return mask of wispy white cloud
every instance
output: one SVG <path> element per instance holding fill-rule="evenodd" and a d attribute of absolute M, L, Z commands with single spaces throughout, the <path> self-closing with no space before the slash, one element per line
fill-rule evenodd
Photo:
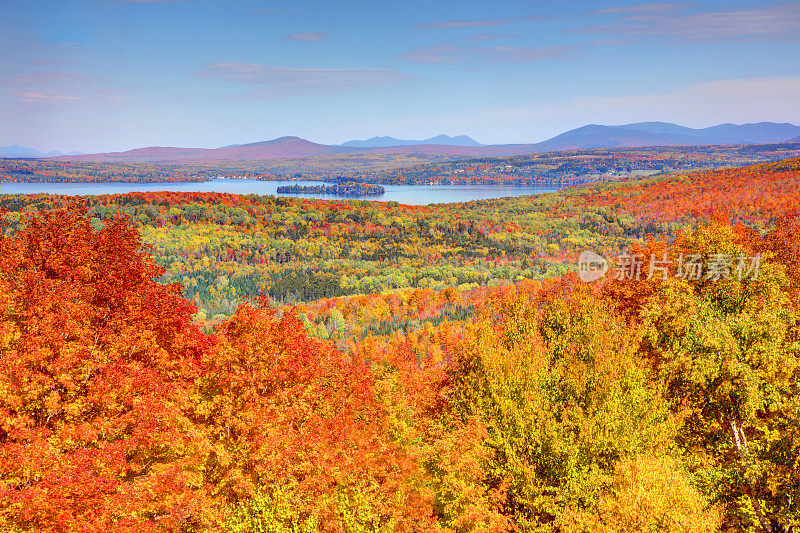
<path fill-rule="evenodd" d="M 480 27 L 492 27 L 504 25 L 509 23 L 510 19 L 484 19 L 482 20 L 462 20 L 458 21 L 454 20 L 448 21 L 443 21 L 417 24 L 414 28 L 421 30 L 448 29 Z"/>
<path fill-rule="evenodd" d="M 696 83 L 665 92 L 634 95 L 587 97 L 574 100 L 571 104 L 582 109 L 610 109 L 623 110 L 628 115 L 665 117 L 670 114 L 683 116 L 685 120 L 690 117 L 707 117 L 710 122 L 718 121 L 747 120 L 757 121 L 775 119 L 778 109 L 795 116 L 790 120 L 797 120 L 800 109 L 800 77 L 787 76 L 781 77 L 752 78 L 719 80 Z"/>
<path fill-rule="evenodd" d="M 498 33 L 490 33 L 486 32 L 484 33 L 479 33 L 466 36 L 464 40 L 472 42 L 486 42 L 495 40 L 510 36 L 508 34 Z"/>
<path fill-rule="evenodd" d="M 8 94 L 18 103 L 47 105 L 54 104 L 71 104 L 114 105 L 123 103 L 127 100 L 104 79 L 89 76 L 78 72 L 40 70 L 26 74 L 2 80 L 3 90 Z"/>
<path fill-rule="evenodd" d="M 321 69 L 285 68 L 266 65 L 235 62 L 220 62 L 205 65 L 198 73 L 200 77 L 219 79 L 235 83 L 265 88 L 273 94 L 286 94 L 299 91 L 320 92 L 331 92 L 361 88 L 392 83 L 410 79 L 408 75 L 394 71 L 379 69 Z"/>
<path fill-rule="evenodd" d="M 58 59 L 42 59 L 40 60 L 33 60 L 28 62 L 27 64 L 33 66 L 52 66 L 72 64 L 75 62 L 73 61 Z"/>
<path fill-rule="evenodd" d="M 658 3 L 641 4 L 628 6 L 620 6 L 602 9 L 589 13 L 591 15 L 622 14 L 658 14 L 662 15 L 682 10 L 688 7 L 688 3 L 681 3 L 664 2 Z"/>
<path fill-rule="evenodd" d="M 85 84 L 92 83 L 103 83 L 102 78 L 94 78 L 82 73 L 66 71 L 58 71 L 40 70 L 31 73 L 4 80 L 7 83 L 13 85 L 37 85 L 69 83 L 81 83 Z"/>
<path fill-rule="evenodd" d="M 480 52 L 490 57 L 492 61 L 501 62 L 523 62 L 561 58 L 567 56 L 569 52 L 573 51 L 576 47 L 566 46 L 532 47 L 498 46 L 480 49 Z"/>
<path fill-rule="evenodd" d="M 416 47 L 409 52 L 398 57 L 398 59 L 405 61 L 424 64 L 456 63 L 461 61 L 463 53 L 462 49 L 450 43 L 442 43 L 444 44 Z"/>
<path fill-rule="evenodd" d="M 87 42 L 71 41 L 54 41 L 47 44 L 49 44 L 60 47 L 73 48 L 89 46 L 91 44 Z"/>
<path fill-rule="evenodd" d="M 578 49 L 578 46 L 521 47 L 511 46 L 458 46 L 450 43 L 418 47 L 398 57 L 399 60 L 423 64 L 451 64 L 469 62 L 477 63 L 496 62 L 508 63 L 526 62 L 567 57 L 572 52 Z"/>
<path fill-rule="evenodd" d="M 281 39 L 285 40 L 308 41 L 319 41 L 325 38 L 327 35 L 326 33 L 318 32 L 311 32 L 309 33 L 295 33 L 286 35 Z"/>
<path fill-rule="evenodd" d="M 611 46 L 617 46 L 631 44 L 635 42 L 635 39 L 631 38 L 612 38 L 606 39 L 597 40 L 586 43 L 582 46 L 598 47 Z"/>
<path fill-rule="evenodd" d="M 800 40 L 800 3 L 783 4 L 749 9 L 695 12 L 691 11 L 688 4 L 672 3 L 654 3 L 644 5 L 612 8 L 594 12 L 589 15 L 610 15 L 614 18 L 611 23 L 591 25 L 571 31 L 642 37 L 660 37 L 692 42 L 722 42 L 755 41 L 787 42 Z"/>

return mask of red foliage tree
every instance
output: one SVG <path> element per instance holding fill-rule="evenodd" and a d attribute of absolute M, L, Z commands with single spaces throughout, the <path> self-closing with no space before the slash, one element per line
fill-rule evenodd
<path fill-rule="evenodd" d="M 370 370 L 357 360 L 346 358 L 328 343 L 309 338 L 301 321 L 290 315 L 276 316 L 274 311 L 243 305 L 220 329 L 219 345 L 209 353 L 205 374 L 200 381 L 195 402 L 198 421 L 209 430 L 210 451 L 203 469 L 217 496 L 230 504 L 258 499 L 291 501 L 291 520 L 314 523 L 322 531 L 345 531 L 348 517 L 367 529 L 389 527 L 397 531 L 417 529 L 428 522 L 431 510 L 421 502 L 411 480 L 413 461 L 388 437 L 386 415 L 374 396 Z M 273 510 L 256 512 L 245 504 L 244 514 L 268 528 L 282 518 Z"/>
<path fill-rule="evenodd" d="M 28 217 L 13 237 L 0 237 L 0 526 L 23 531 L 170 531 L 202 520 L 199 477 L 193 465 L 196 457 L 191 421 L 184 415 L 187 394 L 199 369 L 203 349 L 209 341 L 191 323 L 192 305 L 182 298 L 178 285 L 161 285 L 154 281 L 164 270 L 153 264 L 135 232 L 123 218 L 112 221 L 97 232 L 80 212 L 59 210 Z"/>

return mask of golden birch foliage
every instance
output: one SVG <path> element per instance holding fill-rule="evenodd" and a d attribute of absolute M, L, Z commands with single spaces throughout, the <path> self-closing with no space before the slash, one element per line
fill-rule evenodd
<path fill-rule="evenodd" d="M 644 455 L 623 459 L 617 466 L 611 486 L 601 494 L 596 506 L 564 517 L 560 520 L 564 533 L 712 533 L 719 530 L 721 520 L 719 508 L 709 507 L 704 498 L 690 482 L 675 460 L 666 456 L 657 457 Z"/>
<path fill-rule="evenodd" d="M 647 331 L 643 346 L 656 368 L 675 411 L 685 415 L 679 436 L 698 466 L 697 478 L 709 493 L 726 504 L 725 525 L 742 530 L 760 529 L 778 531 L 780 527 L 799 523 L 800 513 L 797 503 L 800 498 L 800 385 L 800 345 L 793 331 L 797 326 L 798 313 L 789 296 L 796 290 L 779 258 L 766 251 L 761 260 L 758 276 L 692 280 L 672 279 L 659 283 L 657 291 L 642 311 Z M 684 235 L 676 244 L 678 251 L 709 257 L 713 254 L 750 255 L 730 226 L 714 224 Z"/>
<path fill-rule="evenodd" d="M 612 475 L 619 460 L 629 456 L 666 448 L 671 436 L 671 422 L 657 392 L 650 387 L 635 355 L 636 343 L 600 301 L 587 292 L 572 297 L 547 299 L 540 305 L 518 301 L 505 311 L 506 321 L 500 325 L 487 320 L 466 331 L 463 351 L 459 354 L 448 393 L 454 414 L 463 418 L 480 417 L 488 430 L 483 445 L 490 451 L 484 464 L 486 486 L 506 493 L 502 511 L 526 531 L 552 531 L 554 521 L 566 511 L 593 506 Z"/>

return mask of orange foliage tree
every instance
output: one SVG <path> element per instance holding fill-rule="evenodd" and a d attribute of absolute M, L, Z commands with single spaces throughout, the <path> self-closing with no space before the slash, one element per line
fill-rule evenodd
<path fill-rule="evenodd" d="M 206 480 L 226 503 L 244 502 L 230 522 L 234 530 L 279 530 L 303 527 L 324 531 L 392 531 L 417 530 L 429 521 L 429 507 L 410 481 L 414 466 L 409 457 L 388 438 L 386 414 L 374 398 L 370 371 L 358 360 L 347 360 L 328 343 L 308 338 L 301 320 L 289 315 L 277 317 L 274 311 L 243 305 L 221 329 L 218 348 L 211 352 L 196 392 L 195 411 L 202 426 L 207 428 L 210 450 L 204 465 Z"/>
<path fill-rule="evenodd" d="M 56 210 L 24 218 L 14 234 L 0 238 L 0 530 L 69 532 L 98 531 L 195 531 L 298 527 L 329 531 L 421 530 L 431 524 L 430 506 L 415 486 L 413 461 L 388 435 L 387 418 L 381 403 L 375 400 L 370 370 L 363 363 L 343 356 L 328 343 L 310 339 L 299 319 L 246 305 L 220 327 L 218 337 L 203 334 L 190 320 L 196 308 L 181 296 L 179 286 L 157 283 L 164 270 L 154 264 L 127 219 L 117 218 L 96 231 L 87 217 L 73 210 Z"/>
<path fill-rule="evenodd" d="M 120 218 L 96 232 L 87 219 L 72 211 L 56 211 L 29 218 L 14 237 L 0 238 L 0 502 L 0 523 L 14 530 L 59 531 L 129 531 L 174 530 L 191 521 L 203 522 L 202 498 L 191 422 L 185 414 L 187 395 L 199 370 L 201 352 L 209 341 L 190 322 L 193 307 L 182 298 L 178 285 L 160 285 L 152 280 L 163 272 L 150 261 L 135 232 Z"/>

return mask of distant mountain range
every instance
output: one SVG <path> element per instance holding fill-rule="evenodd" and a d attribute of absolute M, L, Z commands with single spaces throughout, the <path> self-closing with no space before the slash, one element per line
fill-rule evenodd
<path fill-rule="evenodd" d="M 58 151 L 42 152 L 33 148 L 16 145 L 0 147 L 0 157 L 9 158 L 36 158 L 53 157 L 65 155 L 82 155 L 78 152 L 72 152 L 68 154 Z"/>
<path fill-rule="evenodd" d="M 616 126 L 587 125 L 566 132 L 542 142 L 529 144 L 483 145 L 464 135 L 453 137 L 442 135 L 423 140 L 402 140 L 389 137 L 374 137 L 370 139 L 349 141 L 341 145 L 327 145 L 315 143 L 298 137 L 281 137 L 273 140 L 214 148 L 145 147 L 122 152 L 76 155 L 58 155 L 57 159 L 88 161 L 131 162 L 157 162 L 233 160 L 261 160 L 320 156 L 355 153 L 412 154 L 476 157 L 496 157 L 576 149 L 729 144 L 758 144 L 796 142 L 800 127 L 787 123 L 723 124 L 707 128 L 696 129 L 663 122 L 643 122 Z M 29 155 L 36 150 L 8 146 L 9 151 L 3 153 L 3 157 L 51 157 L 50 154 Z M 4 155 L 15 148 L 20 155 Z"/>
<path fill-rule="evenodd" d="M 643 122 L 616 126 L 588 125 L 566 132 L 541 143 L 537 143 L 537 147 L 546 151 L 572 149 L 688 145 L 748 144 L 779 143 L 798 133 L 799 127 L 788 123 L 778 123 L 766 122 L 738 125 L 728 123 L 701 129 L 690 128 L 670 123 L 658 122 Z"/>
<path fill-rule="evenodd" d="M 362 148 L 375 147 L 386 147 L 407 146 L 426 145 L 476 147 L 484 145 L 467 136 L 463 135 L 452 137 L 443 134 L 423 140 L 402 140 L 387 136 L 375 137 L 365 140 L 353 140 L 343 143 L 342 146 Z"/>
<path fill-rule="evenodd" d="M 131 162 L 186 161 L 244 160 L 274 159 L 330 155 L 349 153 L 354 149 L 344 147 L 319 144 L 297 137 L 288 136 L 266 141 L 237 145 L 233 145 L 215 149 L 195 148 L 163 147 L 147 147 L 134 149 L 122 152 L 114 152 L 73 156 L 62 156 L 55 158 L 82 161 Z"/>

